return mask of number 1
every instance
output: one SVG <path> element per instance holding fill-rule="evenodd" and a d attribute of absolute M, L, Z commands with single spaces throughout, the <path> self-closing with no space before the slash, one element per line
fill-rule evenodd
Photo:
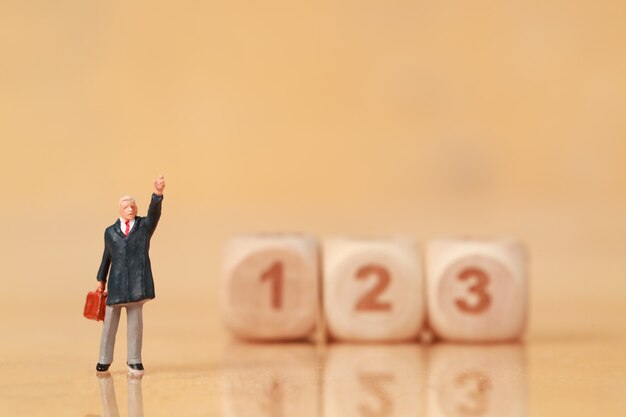
<path fill-rule="evenodd" d="M 261 276 L 261 282 L 271 281 L 271 302 L 272 308 L 278 310 L 282 308 L 282 302 L 283 280 L 284 279 L 283 272 L 283 264 L 279 261 L 272 264 Z"/>

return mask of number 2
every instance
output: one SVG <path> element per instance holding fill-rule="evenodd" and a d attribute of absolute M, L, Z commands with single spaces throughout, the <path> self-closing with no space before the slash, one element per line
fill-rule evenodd
<path fill-rule="evenodd" d="M 388 389 L 383 386 L 383 382 L 386 385 L 394 382 L 394 378 L 392 374 L 388 373 L 367 373 L 359 375 L 361 383 L 365 389 L 371 393 L 378 401 L 379 405 L 378 409 L 374 409 L 368 405 L 359 405 L 359 410 L 361 415 L 367 417 L 384 417 L 393 415 L 393 401 Z"/>
<path fill-rule="evenodd" d="M 356 305 L 356 311 L 387 311 L 391 310 L 391 304 L 387 302 L 382 302 L 377 299 L 386 289 L 389 285 L 391 279 L 389 271 L 384 267 L 377 265 L 367 265 L 357 270 L 356 279 L 363 280 L 372 275 L 376 276 L 378 280 L 377 284 L 368 292 L 363 295 Z"/>

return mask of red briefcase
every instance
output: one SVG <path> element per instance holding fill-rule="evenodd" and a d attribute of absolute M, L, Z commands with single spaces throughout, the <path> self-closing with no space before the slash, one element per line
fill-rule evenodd
<path fill-rule="evenodd" d="M 103 321 L 105 316 L 106 302 L 107 292 L 95 291 L 93 292 L 88 292 L 86 299 L 84 310 L 83 314 L 85 318 L 99 321 Z"/>

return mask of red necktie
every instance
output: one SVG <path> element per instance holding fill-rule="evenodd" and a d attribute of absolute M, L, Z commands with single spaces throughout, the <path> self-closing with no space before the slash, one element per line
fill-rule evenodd
<path fill-rule="evenodd" d="M 124 232 L 126 236 L 128 236 L 130 229 L 129 219 L 125 221 L 126 229 L 125 227 L 125 232 Z"/>

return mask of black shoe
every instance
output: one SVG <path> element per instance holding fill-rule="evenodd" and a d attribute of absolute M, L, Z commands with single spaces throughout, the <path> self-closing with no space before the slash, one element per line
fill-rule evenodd
<path fill-rule="evenodd" d="M 107 372 L 110 366 L 110 364 L 105 364 L 97 363 L 96 368 L 97 372 Z"/>
<path fill-rule="evenodd" d="M 127 364 L 129 373 L 136 375 L 143 375 L 144 371 L 144 368 L 141 362 L 136 364 Z"/>

